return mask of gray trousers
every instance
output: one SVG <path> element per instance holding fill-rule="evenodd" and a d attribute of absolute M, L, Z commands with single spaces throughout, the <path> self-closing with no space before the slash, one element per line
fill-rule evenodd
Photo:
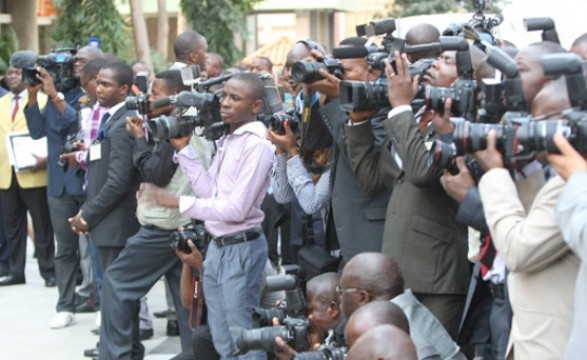
<path fill-rule="evenodd" d="M 142 226 L 137 233 L 127 240 L 126 245 L 119 255 L 104 273 L 102 291 L 101 314 L 102 319 L 100 328 L 99 359 L 109 360 L 139 358 L 144 349 L 139 339 L 139 301 L 164 274 L 167 278 L 178 312 L 178 318 L 182 350 L 187 350 L 191 348 L 191 332 L 188 325 L 188 310 L 182 307 L 180 303 L 179 290 L 181 271 L 181 262 L 169 244 L 168 240 L 170 235 L 173 231 L 160 229 L 153 226 Z"/>
<path fill-rule="evenodd" d="M 77 292 L 81 296 L 90 297 L 94 297 L 97 301 L 97 297 L 95 293 L 97 291 L 95 283 L 93 267 L 93 263 L 91 253 L 89 247 L 89 237 L 86 235 L 80 235 L 79 238 L 79 245 L 80 267 L 83 277 L 83 282 L 79 287 Z"/>
<path fill-rule="evenodd" d="M 48 203 L 50 211 L 51 219 L 57 242 L 57 250 L 54 262 L 55 266 L 55 272 L 59 294 L 59 298 L 56 308 L 58 312 L 64 311 L 75 312 L 75 298 L 76 276 L 78 261 L 79 238 L 71 229 L 68 219 L 77 214 L 84 200 L 82 196 L 72 196 L 64 193 L 61 197 L 54 197 L 48 196 Z"/>

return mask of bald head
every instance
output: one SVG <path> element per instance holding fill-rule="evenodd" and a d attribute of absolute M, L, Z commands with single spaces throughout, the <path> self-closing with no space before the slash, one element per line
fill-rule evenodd
<path fill-rule="evenodd" d="M 101 58 L 105 57 L 101 50 L 93 46 L 85 46 L 77 50 L 75 57 L 76 60 L 74 64 L 74 76 L 79 78 L 81 74 L 81 70 L 86 64 L 95 59 Z"/>
<path fill-rule="evenodd" d="M 425 44 L 439 41 L 440 32 L 436 27 L 430 24 L 426 23 L 422 23 L 412 27 L 406 34 L 405 39 L 407 45 L 414 45 Z M 435 57 L 439 56 L 439 51 L 427 51 L 429 52 L 424 52 L 409 54 L 410 61 L 414 62 L 424 58 Z"/>
<path fill-rule="evenodd" d="M 418 359 L 415 347 L 409 336 L 402 330 L 392 325 L 379 325 L 360 337 L 347 353 L 347 360 L 416 360 Z"/>
<path fill-rule="evenodd" d="M 174 43 L 174 50 L 176 61 L 184 63 L 188 65 L 198 65 L 203 68 L 205 67 L 207 47 L 208 49 L 206 38 L 197 32 L 193 31 L 187 31 L 178 35 Z"/>
<path fill-rule="evenodd" d="M 347 321 L 344 333 L 345 340 L 348 346 L 352 346 L 358 338 L 372 329 L 379 325 L 394 325 L 409 335 L 409 323 L 406 316 L 399 306 L 389 301 L 381 300 L 377 300 L 364 305 L 358 308 Z"/>
<path fill-rule="evenodd" d="M 587 33 L 584 33 L 575 40 L 572 45 L 569 51 L 578 55 L 583 59 L 587 59 Z"/>

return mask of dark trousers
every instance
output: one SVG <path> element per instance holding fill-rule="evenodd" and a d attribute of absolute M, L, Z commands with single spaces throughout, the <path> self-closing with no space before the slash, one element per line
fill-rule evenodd
<path fill-rule="evenodd" d="M 4 221 L 4 213 L 2 205 L 2 201 L 0 201 L 0 270 L 4 270 L 8 271 L 10 266 L 9 261 L 9 250 L 8 243 L 5 230 Z"/>
<path fill-rule="evenodd" d="M 78 252 L 79 248 L 79 236 L 72 231 L 68 219 L 75 216 L 79 211 L 84 199 L 80 196 L 72 196 L 65 193 L 58 197 L 48 197 L 48 202 L 51 215 L 51 220 L 57 242 L 57 253 L 55 257 L 55 270 L 59 296 L 56 308 L 58 312 L 64 311 L 75 312 L 75 298 L 76 276 L 78 268 L 79 258 Z"/>
<path fill-rule="evenodd" d="M 181 306 L 179 294 L 179 290 L 181 271 L 181 262 L 169 244 L 169 236 L 174 231 L 160 229 L 153 226 L 142 226 L 138 232 L 127 240 L 126 245 L 115 260 L 108 266 L 104 266 L 105 271 L 103 276 L 101 311 L 102 318 L 99 349 L 100 359 L 129 359 L 144 349 L 140 343 L 138 321 L 139 301 L 164 274 L 167 278 L 175 305 L 178 310 L 178 319 L 182 350 L 191 349 L 191 332 L 188 325 L 188 310 Z"/>
<path fill-rule="evenodd" d="M 429 309 L 436 318 L 440 321 L 454 341 L 457 341 L 459 327 L 463 314 L 466 297 L 465 295 L 435 294 L 425 294 L 419 293 L 415 295 L 420 302 Z"/>
<path fill-rule="evenodd" d="M 46 279 L 55 276 L 54 258 L 55 254 L 55 246 L 47 202 L 46 187 L 24 189 L 19 186 L 13 170 L 11 186 L 6 190 L 0 190 L 4 212 L 4 223 L 10 255 L 10 273 L 16 276 L 24 276 L 26 257 L 27 233 L 27 209 L 30 213 L 33 223 L 35 251 L 41 276 Z"/>
<path fill-rule="evenodd" d="M 267 194 L 264 199 L 261 205 L 261 209 L 265 215 L 262 225 L 263 231 L 266 236 L 268 244 L 268 257 L 275 267 L 279 265 L 278 238 L 281 229 L 281 255 L 284 264 L 292 264 L 295 254 L 292 254 L 290 243 L 290 225 L 289 204 L 282 205 L 277 202 L 272 194 Z"/>

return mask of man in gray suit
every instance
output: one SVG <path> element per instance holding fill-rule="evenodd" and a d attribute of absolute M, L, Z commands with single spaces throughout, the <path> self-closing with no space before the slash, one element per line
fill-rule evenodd
<path fill-rule="evenodd" d="M 446 130 L 438 127 L 425 128 L 423 135 L 410 105 L 416 93 L 418 78 L 411 80 L 406 57 L 396 53 L 397 75 L 388 64 L 387 73 L 389 99 L 393 109 L 383 123 L 389 136 L 379 152 L 374 147 L 374 138 L 370 128 L 352 118 L 352 126 L 346 126 L 347 144 L 353 170 L 363 188 L 384 183 L 392 192 L 387 211 L 382 252 L 397 259 L 408 286 L 421 302 L 438 318 L 455 340 L 457 334 L 470 278 L 470 269 L 467 258 L 466 228 L 455 221 L 458 206 L 444 191 L 439 180 L 443 170 L 428 165 L 429 152 L 424 136 L 435 137 Z M 425 78 L 428 84 L 436 86 L 449 86 L 457 79 L 456 52 L 446 51 L 432 65 Z M 419 118 L 424 125 L 426 113 Z M 430 134 L 433 128 L 436 134 Z"/>
<path fill-rule="evenodd" d="M 139 183 L 139 175 L 134 166 L 132 157 L 134 140 L 125 129 L 126 118 L 136 113 L 126 109 L 125 101 L 133 82 L 133 75 L 130 66 L 120 62 L 106 64 L 100 71 L 97 80 L 97 95 L 100 105 L 109 109 L 102 117 L 96 141 L 89 146 L 88 167 L 87 199 L 78 214 L 69 220 L 73 231 L 78 232 L 89 232 L 96 245 L 102 269 L 106 271 L 108 267 L 116 258 L 124 246 L 127 239 L 139 230 L 139 224 L 135 216 L 136 206 L 135 194 Z"/>

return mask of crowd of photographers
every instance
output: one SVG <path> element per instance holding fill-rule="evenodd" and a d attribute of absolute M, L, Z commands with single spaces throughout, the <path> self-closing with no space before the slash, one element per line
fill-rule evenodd
<path fill-rule="evenodd" d="M 581 261 L 587 254 L 585 220 L 587 131 L 586 34 L 579 36 L 568 52 L 560 44 L 551 18 L 526 19 L 528 31 L 542 31 L 542 40 L 521 49 L 492 35 L 499 22 L 479 10 L 468 24 L 454 24 L 442 32 L 428 24 L 415 25 L 401 38 L 394 36 L 396 20 L 389 18 L 356 27 L 358 36 L 345 39 L 329 54 L 314 40 L 299 40 L 288 53 L 284 69 L 275 77 L 270 59 L 256 57 L 247 69 L 225 69 L 221 56 L 207 52 L 207 40 L 194 30 L 179 34 L 174 45 L 176 61 L 168 70 L 151 75 L 139 61 L 131 66 L 92 46 L 57 50 L 43 57 L 24 50 L 13 53 L 3 84 L 8 92 L 0 100 L 4 120 L 0 121 L 0 194 L 4 229 L 0 233 L 0 286 L 24 284 L 28 211 L 34 228 L 35 255 L 46 286 L 56 286 L 60 297 L 49 325 L 53 330 L 75 324 L 75 313 L 100 310 L 96 319 L 99 343 L 83 355 L 99 359 L 143 359 L 144 347 L 140 341 L 153 335 L 145 296 L 158 280 L 165 277 L 172 323 L 180 337 L 182 352 L 173 359 L 580 359 L 587 349 L 580 336 L 587 330 L 586 268 Z M 46 139 L 46 154 L 33 153 L 24 167 L 14 137 L 23 132 L 33 139 Z"/>

